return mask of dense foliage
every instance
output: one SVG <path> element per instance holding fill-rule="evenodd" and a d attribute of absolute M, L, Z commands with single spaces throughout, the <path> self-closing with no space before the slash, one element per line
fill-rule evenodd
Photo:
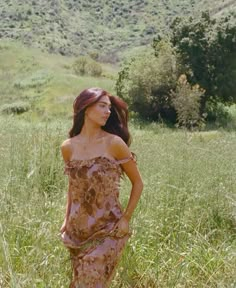
<path fill-rule="evenodd" d="M 158 55 L 155 55 L 154 50 L 150 48 L 130 61 L 125 64 L 123 69 L 120 71 L 116 85 L 117 94 L 129 103 L 131 110 L 138 112 L 141 117 L 154 120 L 167 119 L 174 121 L 176 116 L 171 104 L 170 91 L 175 88 L 178 72 L 175 54 L 173 48 L 167 43 L 162 40 L 159 44 L 159 51 Z"/>
<path fill-rule="evenodd" d="M 177 18 L 172 25 L 172 33 L 171 41 L 176 49 L 180 56 L 180 60 L 190 81 L 194 84 L 198 83 L 206 90 L 205 97 L 203 97 L 202 106 L 203 110 L 210 96 L 215 102 L 232 103 L 236 103 L 236 88 L 235 84 L 236 74 L 236 27 L 235 22 L 230 16 L 223 18 L 218 22 L 211 18 L 208 13 L 203 13 L 201 18 L 196 20 L 191 17 L 187 21 Z"/>
<path fill-rule="evenodd" d="M 138 112 L 140 116 L 154 120 L 158 120 L 162 119 L 173 122 L 186 127 L 201 126 L 205 118 L 214 118 L 214 111 L 219 111 L 219 103 L 228 104 L 236 103 L 236 91 L 235 87 L 236 73 L 236 26 L 233 20 L 233 16 L 224 17 L 217 21 L 211 18 L 209 13 L 205 12 L 200 19 L 195 19 L 191 16 L 188 20 L 181 18 L 176 18 L 171 26 L 172 32 L 170 39 L 158 36 L 154 40 L 153 45 L 154 51 L 149 51 L 149 54 L 142 53 L 126 63 L 120 72 L 116 85 L 118 95 L 128 101 L 134 111 Z M 182 74 L 186 77 L 184 82 L 177 81 Z"/>

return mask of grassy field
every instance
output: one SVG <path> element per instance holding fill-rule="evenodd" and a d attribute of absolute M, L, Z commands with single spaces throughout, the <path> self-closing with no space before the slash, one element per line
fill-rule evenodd
<path fill-rule="evenodd" d="M 236 287 L 235 257 L 236 249 L 235 229 L 236 219 L 236 131 L 236 106 L 228 108 L 231 116 L 229 121 L 223 125 L 228 130 L 223 130 L 221 121 L 214 124 L 218 131 L 207 125 L 206 131 L 190 133 L 182 130 L 170 129 L 161 124 L 148 124 L 132 119 L 130 127 L 133 137 L 132 150 L 138 155 L 138 163 L 144 180 L 145 186 L 141 200 L 132 220 L 133 235 L 127 246 L 113 283 L 113 288 L 127 288 L 212 287 L 223 288 Z M 1 41 L 0 46 L 0 110 L 5 105 L 25 103 L 30 107 L 29 111 L 20 115 L 8 115 L 0 113 L 0 237 L 0 288 L 67 288 L 70 280 L 70 263 L 68 254 L 59 239 L 59 231 L 64 216 L 67 186 L 67 178 L 63 174 L 63 164 L 59 148 L 71 125 L 72 100 L 84 87 L 99 86 L 113 92 L 117 68 L 109 65 L 103 65 L 103 76 L 99 78 L 79 77 L 73 73 L 72 65 L 76 58 L 45 54 L 36 49 L 27 49 L 18 43 Z M 128 201 L 130 187 L 129 183 L 125 178 L 122 182 L 121 197 L 123 205 Z"/>
<path fill-rule="evenodd" d="M 127 246 L 112 286 L 123 288 L 210 287 L 236 287 L 235 266 L 236 241 L 235 236 L 236 210 L 236 133 L 223 130 L 193 133 L 177 130 L 171 130 L 161 125 L 136 123 L 131 121 L 131 130 L 133 137 L 132 150 L 137 154 L 139 166 L 144 180 L 145 186 L 141 200 L 132 220 L 133 234 Z M 70 276 L 70 261 L 66 250 L 59 239 L 59 231 L 64 215 L 67 180 L 63 173 L 63 165 L 59 149 L 60 144 L 67 136 L 67 132 L 71 124 L 69 119 L 46 122 L 30 122 L 16 117 L 0 116 L 0 140 L 1 144 L 0 157 L 1 166 L 0 179 L 0 288 L 60 288 L 68 287 Z M 122 183 L 121 198 L 123 204 L 127 202 L 130 186 L 125 178 Z"/>

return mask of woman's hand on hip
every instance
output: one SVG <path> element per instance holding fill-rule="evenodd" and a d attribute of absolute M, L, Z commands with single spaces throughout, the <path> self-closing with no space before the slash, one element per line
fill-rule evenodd
<path fill-rule="evenodd" d="M 123 237 L 129 233 L 129 223 L 127 219 L 125 217 L 121 217 L 115 226 L 114 230 L 113 230 L 115 234 L 115 236 L 121 238 L 119 237 Z"/>

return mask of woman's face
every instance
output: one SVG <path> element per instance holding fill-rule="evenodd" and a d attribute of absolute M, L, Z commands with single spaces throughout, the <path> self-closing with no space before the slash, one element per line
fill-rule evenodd
<path fill-rule="evenodd" d="M 97 102 L 86 109 L 85 114 L 85 120 L 87 120 L 91 121 L 95 124 L 99 125 L 100 126 L 104 126 L 106 123 L 110 115 L 111 111 L 110 112 L 111 107 L 111 103 L 109 97 L 107 96 L 103 96 Z"/>

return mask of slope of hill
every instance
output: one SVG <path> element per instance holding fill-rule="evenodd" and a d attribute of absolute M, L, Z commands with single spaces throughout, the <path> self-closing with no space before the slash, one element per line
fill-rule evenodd
<path fill-rule="evenodd" d="M 236 11 L 236 1 L 234 0 L 225 0 L 221 1 L 217 0 L 213 1 L 205 0 L 201 0 L 203 1 L 199 1 L 199 3 L 195 6 L 200 10 L 203 8 L 210 11 L 210 14 L 214 16 L 214 17 L 218 17 L 223 16 L 230 13 L 235 13 Z"/>
<path fill-rule="evenodd" d="M 154 36 L 158 34 L 166 33 L 169 25 L 175 16 L 186 16 L 200 13 L 201 10 L 208 9 L 214 14 L 224 14 L 224 11 L 236 10 L 235 0 L 216 0 L 213 2 L 209 0 L 184 0 L 180 1 L 174 0 L 163 0 L 159 1 L 153 0 L 101 0 L 97 1 L 77 0 L 55 0 L 51 1 L 43 0 L 38 1 L 34 0 L 16 1 L 18 0 L 2 0 L 0 4 L 0 38 L 15 39 L 19 40 L 29 46 L 38 47 L 52 53 L 59 53 L 63 55 L 76 55 L 88 53 L 95 55 L 99 55 L 101 60 L 105 60 L 115 62 L 120 52 L 126 50 L 131 47 L 135 47 L 145 45 L 151 42 Z"/>
<path fill-rule="evenodd" d="M 0 114 L 8 109 L 17 111 L 27 109 L 28 112 L 21 115 L 29 114 L 28 115 L 32 121 L 33 118 L 48 119 L 51 117 L 63 115 L 63 117 L 71 115 L 72 111 L 72 104 L 75 97 L 82 89 L 94 86 L 103 87 L 109 91 L 114 92 L 114 78 L 117 72 L 110 64 L 102 64 L 103 74 L 101 77 L 83 76 L 76 75 L 72 67 L 75 60 L 75 57 L 70 57 L 45 53 L 41 52 L 40 49 L 30 48 L 26 47 L 21 44 L 11 41 L 6 41 L 2 40 L 0 43 Z"/>

